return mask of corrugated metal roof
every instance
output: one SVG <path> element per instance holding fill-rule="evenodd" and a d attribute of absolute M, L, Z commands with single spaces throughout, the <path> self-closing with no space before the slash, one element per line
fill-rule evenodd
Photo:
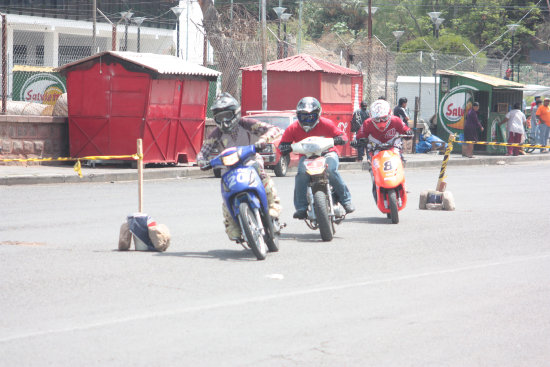
<path fill-rule="evenodd" d="M 301 54 L 269 62 L 266 65 L 268 71 L 281 71 L 292 72 L 313 71 L 317 71 L 329 73 L 348 75 L 361 75 L 361 72 L 351 69 L 305 54 Z M 250 66 L 241 68 L 241 70 L 250 71 L 262 71 L 262 64 Z"/>
<path fill-rule="evenodd" d="M 522 88 L 525 86 L 519 83 L 488 75 L 475 72 L 460 71 L 442 70 L 438 70 L 436 74 L 443 75 L 450 75 L 459 76 L 485 83 L 498 88 Z"/>
<path fill-rule="evenodd" d="M 171 75 L 202 76 L 210 79 L 216 79 L 221 73 L 215 70 L 199 65 L 187 62 L 181 59 L 171 55 L 163 55 L 148 53 L 142 53 L 118 51 L 106 51 L 65 65 L 56 69 L 56 71 L 63 71 L 71 68 L 75 66 L 95 59 L 99 59 L 103 57 L 109 56 L 123 60 L 148 69 L 158 74 Z"/>

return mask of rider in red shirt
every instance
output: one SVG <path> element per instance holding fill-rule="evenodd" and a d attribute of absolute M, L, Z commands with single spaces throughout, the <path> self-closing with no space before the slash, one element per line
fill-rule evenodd
<path fill-rule="evenodd" d="M 313 97 L 304 97 L 299 102 L 296 109 L 297 120 L 286 128 L 280 141 L 279 149 L 283 155 L 292 152 L 291 144 L 302 140 L 311 136 L 319 136 L 329 138 L 334 138 L 334 145 L 343 145 L 347 142 L 344 137 L 344 132 L 339 128 L 329 119 L 321 117 L 322 109 L 318 100 Z M 344 182 L 338 171 L 339 158 L 335 147 L 331 147 L 325 155 L 328 168 L 330 183 L 335 190 L 339 200 L 347 213 L 352 213 L 355 209 L 351 201 L 351 195 L 348 188 Z M 295 177 L 294 204 L 296 211 L 293 217 L 297 219 L 305 219 L 307 216 L 307 187 L 309 183 L 309 177 L 306 172 L 306 168 L 304 162 L 306 156 L 301 156 L 298 166 L 298 171 Z"/>
<path fill-rule="evenodd" d="M 392 116 L 391 108 L 388 102 L 384 100 L 377 100 L 372 104 L 370 109 L 371 113 L 371 117 L 364 121 L 362 126 L 356 136 L 357 140 L 364 138 L 371 142 L 379 144 L 384 143 L 392 143 L 397 148 L 401 150 L 403 144 L 401 138 L 398 136 L 403 134 L 411 136 L 413 135 L 413 131 L 397 116 Z M 356 146 L 360 143 L 355 140 L 351 142 L 352 146 Z M 376 153 L 371 151 L 368 155 L 369 160 Z"/>
<path fill-rule="evenodd" d="M 404 134 L 413 137 L 413 132 L 398 116 L 392 116 L 391 107 L 387 101 L 379 99 L 371 105 L 371 117 L 365 121 L 356 136 L 356 139 L 366 139 L 370 143 L 382 144 L 383 143 L 392 143 L 394 147 L 398 148 L 401 154 L 401 158 L 404 164 L 405 161 L 401 152 L 403 143 L 399 136 Z M 376 189 L 372 170 L 369 166 L 372 182 L 372 191 L 375 203 L 377 199 Z M 369 163 L 374 155 L 379 152 L 368 148 L 367 155 Z M 354 139 L 350 144 L 354 147 L 360 143 Z"/>

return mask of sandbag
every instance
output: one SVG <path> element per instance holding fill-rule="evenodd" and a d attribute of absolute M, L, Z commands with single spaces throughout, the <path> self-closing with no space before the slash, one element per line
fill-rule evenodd
<path fill-rule="evenodd" d="M 154 246 L 157 251 L 164 252 L 169 247 L 170 241 L 170 233 L 167 226 L 163 224 L 156 224 L 158 225 L 148 227 L 149 236 Z"/>
<path fill-rule="evenodd" d="M 120 228 L 119 241 L 118 247 L 119 251 L 126 251 L 130 249 L 132 236 L 131 232 L 129 231 L 129 227 L 127 222 L 124 222 L 121 226 Z"/>

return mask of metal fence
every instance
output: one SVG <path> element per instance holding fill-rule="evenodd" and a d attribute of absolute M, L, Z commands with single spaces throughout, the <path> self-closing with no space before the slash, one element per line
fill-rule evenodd
<path fill-rule="evenodd" d="M 8 14 L 0 43 L 7 42 L 6 55 L 2 60 L 7 76 L 6 94 L 8 99 L 16 100 L 22 98 L 13 93 L 18 87 L 14 72 L 22 73 L 22 80 L 30 78 L 35 71 L 26 71 L 16 66 L 57 67 L 84 58 L 96 53 L 112 49 L 175 55 L 177 49 L 175 30 L 144 27 L 139 27 L 135 24 L 118 24 L 97 23 L 95 35 L 93 35 L 93 24 L 89 21 L 67 20 Z M 474 71 L 502 78 L 510 62 L 505 60 L 421 52 L 409 54 L 393 52 L 381 47 L 376 47 L 354 56 L 351 68 L 360 70 L 364 75 L 364 99 L 371 102 L 379 96 L 384 96 L 395 104 L 399 96 L 396 81 L 399 76 L 433 77 L 435 70 L 444 69 Z M 217 91 L 227 91 L 239 98 L 241 94 L 241 74 L 239 68 L 261 63 L 262 44 L 259 40 L 259 31 L 256 38 L 244 40 L 225 36 L 212 37 L 208 40 L 214 47 L 213 56 L 204 57 L 208 50 L 201 39 L 203 32 L 195 22 L 191 26 L 194 36 L 189 39 L 190 30 L 186 29 L 185 54 L 200 55 L 191 61 L 201 63 L 208 59 L 208 65 L 223 73 Z M 544 65 L 520 64 L 514 72 L 520 83 L 539 84 L 549 80 L 550 68 Z M 267 62 L 279 57 L 296 55 L 297 51 L 295 40 L 290 38 L 283 42 L 273 32 L 268 34 Z M 320 52 L 314 56 L 325 58 L 326 53 Z M 187 57 L 181 50 L 180 57 Z M 344 60 L 336 62 L 347 65 Z"/>

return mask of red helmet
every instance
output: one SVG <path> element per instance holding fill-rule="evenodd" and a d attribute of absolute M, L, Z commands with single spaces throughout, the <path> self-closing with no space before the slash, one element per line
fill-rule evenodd
<path fill-rule="evenodd" d="M 371 118 L 375 126 L 378 130 L 382 132 L 386 130 L 390 123 L 391 117 L 391 113 L 392 113 L 390 105 L 386 100 L 377 100 L 371 105 L 370 110 Z"/>

